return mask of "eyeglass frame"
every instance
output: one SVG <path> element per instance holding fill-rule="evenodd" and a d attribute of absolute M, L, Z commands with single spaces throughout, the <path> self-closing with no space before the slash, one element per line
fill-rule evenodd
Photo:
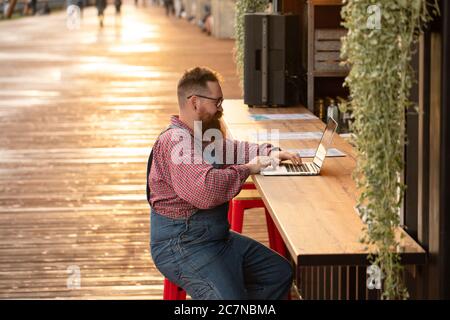
<path fill-rule="evenodd" d="M 215 98 L 205 96 L 196 94 L 193 94 L 187 97 L 187 99 L 189 99 L 194 96 L 211 100 L 216 101 L 216 105 L 215 103 L 216 108 L 220 108 L 224 100 L 224 98 L 223 97 Z"/>

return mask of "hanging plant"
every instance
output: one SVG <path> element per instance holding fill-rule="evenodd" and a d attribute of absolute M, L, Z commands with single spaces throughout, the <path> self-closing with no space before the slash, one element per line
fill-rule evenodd
<path fill-rule="evenodd" d="M 267 8 L 269 4 L 269 0 L 237 0 L 236 3 L 235 26 L 235 37 L 234 58 L 236 63 L 237 71 L 238 75 L 240 79 L 240 85 L 243 89 L 243 78 L 244 56 L 244 38 L 245 34 L 244 25 L 244 15 L 247 13 L 263 12 Z"/>
<path fill-rule="evenodd" d="M 341 14 L 344 21 L 343 26 L 349 30 L 343 41 L 341 55 L 352 68 L 344 83 L 350 88 L 352 112 L 354 119 L 351 130 L 355 133 L 355 143 L 358 156 L 357 166 L 354 175 L 360 194 L 357 207 L 362 219 L 366 224 L 365 235 L 361 241 L 376 248 L 375 254 L 369 257 L 372 263 L 380 268 L 383 275 L 383 299 L 408 299 L 408 292 L 402 280 L 402 267 L 398 252 L 399 244 L 394 232 L 400 223 L 399 213 L 403 198 L 405 187 L 401 179 L 404 167 L 403 152 L 406 140 L 405 125 L 405 112 L 411 105 L 409 95 L 414 79 L 411 66 L 412 48 L 426 24 L 431 20 L 431 16 L 438 13 L 437 0 L 431 4 L 424 0 L 345 0 Z"/>

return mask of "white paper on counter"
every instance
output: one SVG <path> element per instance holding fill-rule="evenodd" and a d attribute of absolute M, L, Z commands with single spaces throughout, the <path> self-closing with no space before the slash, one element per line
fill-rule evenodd
<path fill-rule="evenodd" d="M 265 131 L 261 132 L 249 134 L 251 138 L 257 140 L 278 140 L 276 139 L 285 140 L 320 140 L 322 136 L 323 132 L 315 131 L 317 132 L 280 132 L 277 134 L 270 132 Z"/>
<path fill-rule="evenodd" d="M 315 155 L 316 151 L 315 147 L 314 149 L 288 149 L 287 151 L 298 154 L 300 157 L 305 158 L 313 158 Z M 344 157 L 347 155 L 346 154 L 338 149 L 334 148 L 330 148 L 327 152 L 327 157 Z"/>
<path fill-rule="evenodd" d="M 310 114 L 304 113 L 295 113 L 291 114 L 258 114 L 250 115 L 250 119 L 258 121 L 273 120 L 310 120 L 319 119 L 315 116 Z"/>

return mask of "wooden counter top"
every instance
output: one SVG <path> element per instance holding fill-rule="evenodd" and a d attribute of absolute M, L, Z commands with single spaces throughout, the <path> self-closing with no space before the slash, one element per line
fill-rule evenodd
<path fill-rule="evenodd" d="M 332 147 L 337 148 L 348 155 L 344 157 L 326 157 L 320 176 L 299 176 L 273 177 L 254 175 L 253 179 L 275 223 L 279 230 L 296 265 L 336 265 L 347 264 L 364 265 L 368 263 L 366 258 L 369 251 L 358 241 L 363 234 L 364 225 L 354 209 L 357 202 L 357 194 L 356 187 L 351 175 L 356 165 L 356 156 L 352 146 L 346 141 L 336 134 L 334 138 Z M 310 113 L 305 107 L 275 108 L 249 108 L 240 100 L 224 100 L 224 121 L 233 138 L 239 140 L 248 140 L 249 131 L 277 129 L 281 132 L 323 131 L 325 126 L 319 119 L 311 120 L 269 120 L 257 121 L 248 116 L 252 114 L 281 113 Z M 426 253 L 401 227 L 396 232 L 405 236 L 401 241 L 403 264 L 425 264 Z M 284 149 L 316 148 L 320 140 L 279 140 L 279 146 Z"/>

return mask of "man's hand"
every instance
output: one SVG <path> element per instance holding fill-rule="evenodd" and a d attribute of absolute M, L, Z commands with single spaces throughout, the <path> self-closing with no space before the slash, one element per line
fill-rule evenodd
<path fill-rule="evenodd" d="M 276 167 L 279 163 L 279 162 L 278 158 L 271 157 L 267 156 L 258 156 L 254 158 L 248 163 L 244 165 L 250 169 L 250 174 L 259 174 L 261 170 L 271 165 Z"/>
<path fill-rule="evenodd" d="M 270 153 L 270 157 L 279 159 L 280 163 L 281 161 L 290 160 L 293 164 L 298 165 L 302 163 L 302 162 L 301 158 L 296 154 L 285 151 L 273 151 Z"/>

